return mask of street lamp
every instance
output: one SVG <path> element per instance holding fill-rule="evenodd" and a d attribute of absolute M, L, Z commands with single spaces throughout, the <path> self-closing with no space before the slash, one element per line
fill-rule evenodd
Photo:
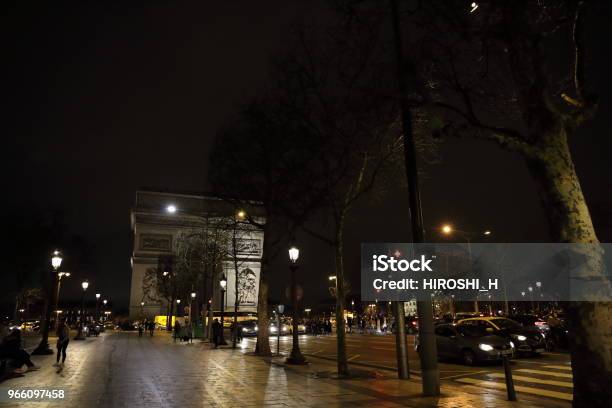
<path fill-rule="evenodd" d="M 472 268 L 472 257 L 471 240 L 473 235 L 482 235 L 488 238 L 492 233 L 492 231 L 487 229 L 478 233 L 471 233 L 455 229 L 451 224 L 443 224 L 440 228 L 441 233 L 444 235 L 449 236 L 455 233 L 459 233 L 467 241 L 468 257 L 469 257 L 470 271 Z M 480 311 L 477 296 L 474 302 L 474 308 L 477 313 Z"/>
<path fill-rule="evenodd" d="M 223 345 L 228 344 L 225 342 L 224 335 L 224 301 L 227 283 L 227 279 L 226 278 L 223 274 L 219 282 L 220 286 L 221 298 L 221 317 L 220 315 L 221 331 L 220 336 L 219 343 Z"/>
<path fill-rule="evenodd" d="M 289 265 L 291 272 L 292 302 L 293 302 L 292 315 L 292 333 L 293 341 L 291 353 L 286 362 L 290 364 L 302 364 L 306 363 L 306 360 L 302 354 L 299 347 L 298 326 L 298 301 L 296 279 L 296 272 L 298 267 L 299 251 L 297 247 L 293 246 L 288 250 L 289 256 Z"/>
<path fill-rule="evenodd" d="M 96 293 L 95 295 L 96 299 L 96 318 L 98 321 L 99 323 L 100 319 L 99 306 L 99 302 L 101 295 L 100 293 Z"/>
<path fill-rule="evenodd" d="M 85 293 L 90 283 L 86 280 L 81 283 L 81 285 L 83 290 L 82 295 L 81 301 L 80 320 L 77 334 L 75 338 L 73 339 L 78 340 L 84 340 L 83 334 L 84 320 L 84 303 Z"/>
<path fill-rule="evenodd" d="M 195 300 L 196 296 L 196 292 L 191 291 L 191 296 L 189 310 L 189 317 L 191 328 L 191 335 L 193 339 L 194 331 L 194 318 L 198 315 L 193 313 L 193 301 Z"/>
<path fill-rule="evenodd" d="M 167 213 L 172 214 L 176 213 L 177 209 L 176 205 L 170 204 L 168 206 L 167 204 L 166 211 Z"/>
<path fill-rule="evenodd" d="M 62 278 L 65 277 L 70 277 L 70 272 L 58 272 L 57 275 L 57 283 L 55 305 L 55 310 L 58 310 L 59 304 L 60 291 Z M 54 321 L 54 327 L 56 328 L 57 327 L 58 317 L 59 317 L 56 313 L 56 317 Z"/>
<path fill-rule="evenodd" d="M 47 286 L 47 288 L 44 306 L 44 320 L 42 326 L 42 335 L 40 343 L 32 353 L 36 355 L 49 354 L 53 354 L 53 352 L 48 345 L 49 325 L 51 317 L 51 308 L 53 292 L 53 287 L 56 280 L 57 274 L 63 260 L 59 251 L 55 250 L 52 255 L 51 261 L 52 271 L 52 278 L 53 282 Z"/>

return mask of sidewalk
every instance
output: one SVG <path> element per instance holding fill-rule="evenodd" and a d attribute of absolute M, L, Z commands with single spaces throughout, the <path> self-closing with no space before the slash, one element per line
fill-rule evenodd
<path fill-rule="evenodd" d="M 0 388 L 20 389 L 30 387 L 62 388 L 66 390 L 67 399 L 60 401 L 5 403 L 4 406 L 27 407 L 144 407 L 148 408 L 235 407 L 384 407 L 553 407 L 544 400 L 532 401 L 524 399 L 514 403 L 506 402 L 504 393 L 493 393 L 473 387 L 443 385 L 441 398 L 422 398 L 419 380 L 399 381 L 394 372 L 364 368 L 351 367 L 355 378 L 339 379 L 334 375 L 336 367 L 334 362 L 309 357 L 310 364 L 303 366 L 286 366 L 282 358 L 262 358 L 240 349 L 223 348 L 215 350 L 208 343 L 196 342 L 192 344 L 173 342 L 169 335 L 139 338 L 137 333 L 109 333 L 80 342 L 71 342 L 66 367 L 60 375 L 51 367 L 55 356 L 35 356 L 34 361 L 42 366 L 41 370 L 4 382 Z"/>

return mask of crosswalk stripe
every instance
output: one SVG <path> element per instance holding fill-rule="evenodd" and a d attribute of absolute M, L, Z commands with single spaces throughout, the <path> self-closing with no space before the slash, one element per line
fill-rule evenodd
<path fill-rule="evenodd" d="M 572 367 L 568 365 L 543 365 L 543 367 L 547 368 L 551 368 L 564 370 L 571 371 L 572 369 Z"/>
<path fill-rule="evenodd" d="M 569 378 L 573 378 L 572 374 L 562 373 L 555 372 L 551 371 L 536 370 L 530 369 L 517 369 L 516 372 L 523 372 L 533 374 L 538 374 L 551 376 L 558 377 Z"/>
<path fill-rule="evenodd" d="M 568 393 L 530 387 L 515 385 L 515 390 L 519 392 L 543 396 L 571 401 L 573 399 L 573 395 Z M 479 380 L 471 378 L 461 378 L 454 380 L 456 381 L 473 385 L 484 387 L 491 387 L 505 390 L 506 388 L 505 383 L 500 383 L 491 381 Z"/>
<path fill-rule="evenodd" d="M 548 380 L 538 378 L 521 376 L 519 375 L 513 375 L 513 380 L 533 383 L 538 384 L 543 384 L 556 386 L 563 387 L 573 388 L 573 383 L 564 381 Z M 505 378 L 505 375 L 502 373 L 493 373 L 489 376 L 500 378 Z"/>

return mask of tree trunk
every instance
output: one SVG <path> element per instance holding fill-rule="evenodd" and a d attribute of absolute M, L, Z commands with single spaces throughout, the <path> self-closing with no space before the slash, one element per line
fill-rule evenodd
<path fill-rule="evenodd" d="M 257 313 L 258 315 L 258 327 L 256 348 L 255 351 L 257 355 L 264 356 L 271 356 L 271 351 L 269 341 L 268 297 L 268 287 L 267 276 L 268 262 L 270 255 L 272 249 L 270 245 L 271 233 L 271 222 L 269 218 L 264 227 L 264 239 L 262 253 L 259 284 Z"/>
<path fill-rule="evenodd" d="M 562 126 L 556 126 L 541 138 L 546 144 L 537 146 L 536 155 L 528 160 L 529 169 L 537 184 L 548 218 L 553 239 L 560 242 L 599 244 L 572 159 L 567 140 L 568 129 Z M 569 316 L 570 332 L 572 336 L 571 354 L 574 388 L 573 407 L 608 407 L 612 397 L 612 302 L 571 302 Z M 599 247 L 586 248 L 588 259 L 587 266 L 578 272 L 582 277 L 600 279 L 602 290 L 610 292 L 610 283 L 605 277 Z"/>
<path fill-rule="evenodd" d="M 337 367 L 339 376 L 349 376 L 346 347 L 346 338 L 344 314 L 345 293 L 344 286 L 343 255 L 343 240 L 344 214 L 341 214 L 336 224 L 335 251 L 336 287 L 336 323 L 337 345 Z"/>

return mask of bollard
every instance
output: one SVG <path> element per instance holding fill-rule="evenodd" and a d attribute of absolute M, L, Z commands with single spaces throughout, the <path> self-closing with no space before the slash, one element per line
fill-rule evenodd
<path fill-rule="evenodd" d="M 505 377 L 507 392 L 507 399 L 510 401 L 515 401 L 517 400 L 512 377 L 512 374 L 508 357 L 503 355 L 503 363 L 504 367 Z"/>

